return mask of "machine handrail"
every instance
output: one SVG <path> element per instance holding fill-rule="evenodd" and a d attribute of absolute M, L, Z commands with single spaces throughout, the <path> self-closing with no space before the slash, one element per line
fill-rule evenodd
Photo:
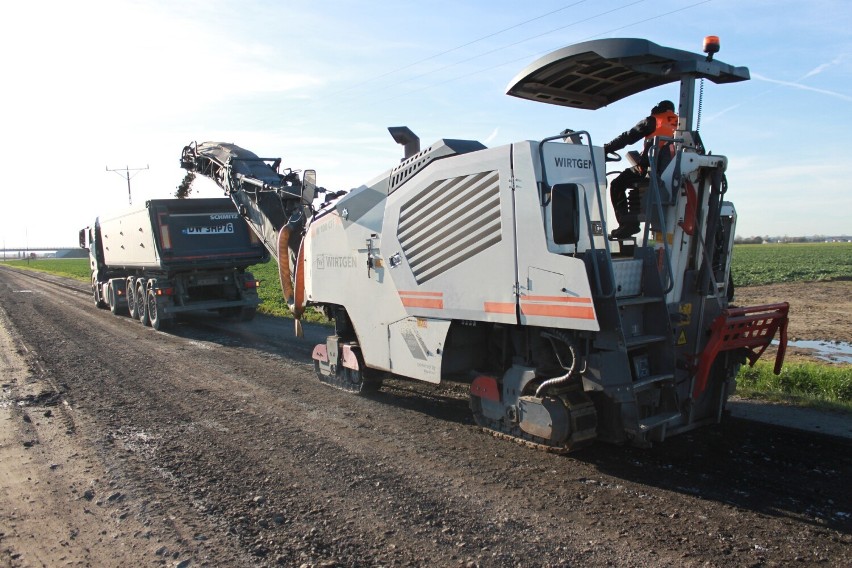
<path fill-rule="evenodd" d="M 590 214 L 590 208 L 584 191 L 583 195 L 584 209 L 591 253 L 593 271 L 595 276 L 595 284 L 598 297 L 605 299 L 613 297 L 616 291 L 616 287 L 612 265 L 611 252 L 608 239 L 604 238 L 604 249 L 608 263 L 610 286 L 610 291 L 605 294 L 603 290 L 597 251 L 594 241 L 593 227 Z M 590 157 L 599 213 L 601 220 L 604 237 L 607 235 L 606 219 L 604 214 L 601 197 L 600 186 L 590 133 L 586 131 L 571 132 L 571 136 L 580 136 L 585 135 L 588 142 L 580 144 L 589 148 Z M 548 181 L 543 152 L 544 144 L 551 141 L 564 138 L 565 134 L 559 134 L 542 139 L 538 145 L 539 163 L 542 175 L 542 180 L 539 184 L 539 199 L 542 207 L 548 205 L 544 200 L 545 191 L 551 190 Z"/>
<path fill-rule="evenodd" d="M 656 214 L 662 239 L 664 259 L 664 264 L 666 268 L 667 283 L 663 288 L 663 296 L 667 295 L 674 288 L 674 276 L 671 265 L 671 257 L 668 239 L 668 234 L 662 204 L 662 199 L 659 184 L 659 175 L 657 171 L 657 164 L 656 155 L 660 142 L 678 143 L 684 141 L 680 139 L 658 136 L 653 141 L 648 153 L 649 167 L 649 184 L 648 188 L 649 194 L 645 206 L 646 212 L 650 211 L 652 204 L 656 207 Z M 643 247 L 648 247 L 650 227 L 650 216 L 646 214 L 646 222 L 643 234 Z"/>

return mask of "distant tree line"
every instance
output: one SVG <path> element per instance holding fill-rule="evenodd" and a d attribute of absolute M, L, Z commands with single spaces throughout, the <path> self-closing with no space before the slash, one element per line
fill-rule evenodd
<path fill-rule="evenodd" d="M 765 240 L 760 236 L 744 238 L 737 235 L 734 240 L 734 244 L 762 244 Z"/>
<path fill-rule="evenodd" d="M 792 237 L 788 236 L 778 237 L 762 236 L 749 237 L 745 238 L 737 235 L 734 240 L 734 244 L 752 244 L 775 243 L 793 243 L 848 242 L 852 242 L 852 237 L 844 235 L 840 236 L 811 235 L 813 236 L 796 236 Z"/>

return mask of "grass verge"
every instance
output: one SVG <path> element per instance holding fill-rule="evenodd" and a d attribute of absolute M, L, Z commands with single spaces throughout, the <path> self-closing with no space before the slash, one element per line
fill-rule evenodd
<path fill-rule="evenodd" d="M 292 318 L 292 315 L 283 297 L 277 266 L 272 262 L 252 266 L 247 269 L 262 283 L 257 292 L 263 303 L 258 307 L 258 312 L 268 315 Z M 9 260 L 4 263 L 9 266 L 48 273 L 71 278 L 83 282 L 89 283 L 91 277 L 88 259 L 32 259 L 28 260 Z M 315 323 L 330 324 L 324 314 L 312 308 L 307 308 L 302 320 Z"/>
<path fill-rule="evenodd" d="M 737 395 L 747 398 L 752 398 L 821 409 L 840 410 L 852 413 L 852 365 L 826 365 L 815 363 L 785 363 L 779 376 L 773 373 L 774 364 L 758 361 L 754 367 L 742 366 L 737 378 Z"/>
<path fill-rule="evenodd" d="M 263 303 L 257 310 L 261 313 L 274 316 L 292 318 L 292 314 L 284 299 L 277 266 L 273 261 L 267 263 L 252 266 L 247 269 L 262 283 L 257 291 Z M 309 306 L 303 315 L 302 320 L 315 323 L 330 324 L 324 314 Z"/>
<path fill-rule="evenodd" d="M 91 274 L 88 259 L 31 259 L 29 260 L 8 260 L 4 262 L 5 265 L 19 268 L 32 270 L 72 278 L 84 282 L 90 282 Z"/>

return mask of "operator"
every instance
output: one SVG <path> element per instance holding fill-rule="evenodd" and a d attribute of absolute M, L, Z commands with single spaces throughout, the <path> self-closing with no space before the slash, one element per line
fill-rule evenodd
<path fill-rule="evenodd" d="M 652 109 L 650 115 L 639 122 L 631 129 L 622 133 L 604 146 L 605 155 L 618 151 L 644 137 L 645 143 L 639 164 L 635 167 L 627 168 L 611 182 L 611 200 L 619 226 L 611 232 L 610 238 L 616 240 L 630 237 L 640 231 L 639 223 L 634 216 L 631 220 L 625 219 L 629 213 L 638 213 L 638 211 L 629 211 L 627 190 L 635 187 L 646 178 L 649 167 L 648 154 L 656 136 L 673 137 L 678 121 L 678 116 L 674 111 L 673 101 L 663 100 Z M 671 154 L 665 153 L 665 159 L 658 164 L 658 172 L 663 170 L 671 158 Z M 660 150 L 668 143 L 661 141 Z M 669 144 L 672 153 L 675 148 Z"/>

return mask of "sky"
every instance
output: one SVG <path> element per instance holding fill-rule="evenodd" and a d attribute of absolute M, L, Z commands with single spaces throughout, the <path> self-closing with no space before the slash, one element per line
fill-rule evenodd
<path fill-rule="evenodd" d="M 4 81 L 0 91 L 0 234 L 5 248 L 75 246 L 78 229 L 149 199 L 172 197 L 185 172 L 178 166 L 182 147 L 193 141 L 232 142 L 263 157 L 282 157 L 285 168 L 317 170 L 318 184 L 335 190 L 355 188 L 397 164 L 403 152 L 386 131 L 388 126 L 409 126 L 425 146 L 441 138 L 472 139 L 491 147 L 554 135 L 566 128 L 589 131 L 598 146 L 633 126 L 661 99 L 678 100 L 677 84 L 657 88 L 592 111 L 536 103 L 504 95 L 510 80 L 535 59 L 562 47 L 590 39 L 634 37 L 700 54 L 704 35 L 719 35 L 722 45 L 715 59 L 751 70 L 750 82 L 704 86 L 700 131 L 707 150 L 729 157 L 727 198 L 738 208 L 738 236 L 852 235 L 852 163 L 848 141 L 852 132 L 852 3 L 847 0 L 542 0 L 532 3 L 503 0 L 474 1 L 240 0 L 81 0 L 77 2 L 49 1 L 8 3 L 0 27 Z M 211 181 L 196 179 L 193 196 L 216 197 L 224 195 Z"/>

